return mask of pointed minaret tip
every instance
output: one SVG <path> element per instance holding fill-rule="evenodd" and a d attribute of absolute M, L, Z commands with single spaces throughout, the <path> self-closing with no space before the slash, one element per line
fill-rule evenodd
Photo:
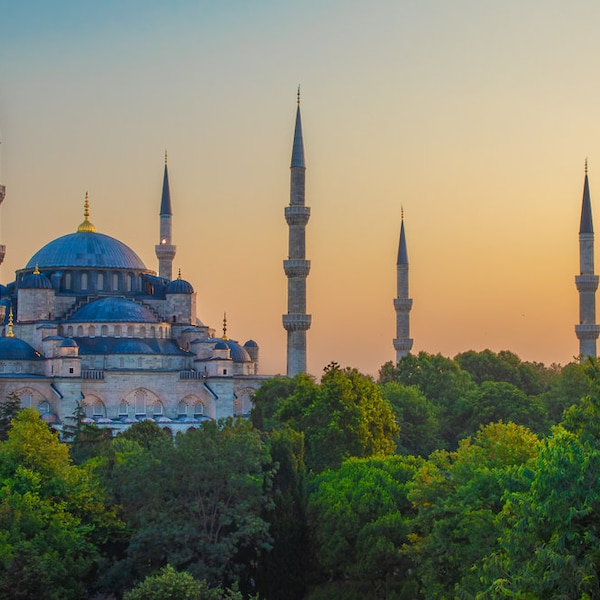
<path fill-rule="evenodd" d="M 168 153 L 166 148 L 165 150 L 164 156 L 165 164 L 166 166 L 168 163 Z"/>
<path fill-rule="evenodd" d="M 229 339 L 227 335 L 227 317 L 226 312 L 224 312 L 223 325 L 223 333 L 222 338 L 223 340 L 227 340 Z"/>
<path fill-rule="evenodd" d="M 162 193 L 161 200 L 160 215 L 172 215 L 172 211 L 170 194 L 170 190 L 168 172 L 168 155 L 165 149 L 165 162 Z"/>
<path fill-rule="evenodd" d="M 303 141 L 300 107 L 300 86 L 298 86 L 297 97 L 297 106 L 292 155 L 291 164 L 291 168 L 297 167 L 301 168 L 305 168 Z"/>
<path fill-rule="evenodd" d="M 404 224 L 404 216 L 403 209 L 401 209 L 401 214 L 402 218 L 401 223 L 401 227 L 399 245 L 397 261 L 397 265 L 407 265 L 408 263 L 407 247 L 406 240 Z"/>
<path fill-rule="evenodd" d="M 579 234 L 587 233 L 594 233 L 592 215 L 588 176 L 588 161 L 586 157 L 584 171 L 585 169 L 583 196 Z"/>

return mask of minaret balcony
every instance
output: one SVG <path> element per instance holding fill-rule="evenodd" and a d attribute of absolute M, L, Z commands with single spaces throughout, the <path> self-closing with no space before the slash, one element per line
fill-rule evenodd
<path fill-rule="evenodd" d="M 311 325 L 311 315 L 294 313 L 289 313 L 282 316 L 283 326 L 287 331 L 305 331 L 309 329 Z"/>
<path fill-rule="evenodd" d="M 596 324 L 580 324 L 575 326 L 575 330 L 577 338 L 581 340 L 584 339 L 597 339 L 600 334 L 600 325 Z"/>
<path fill-rule="evenodd" d="M 413 343 L 413 339 L 409 338 L 404 338 L 402 339 L 394 339 L 393 342 L 395 350 L 399 352 L 403 352 L 408 353 L 412 349 Z"/>
<path fill-rule="evenodd" d="M 394 307 L 396 311 L 401 312 L 408 312 L 412 309 L 413 300 L 408 298 L 395 298 L 394 301 Z"/>
<path fill-rule="evenodd" d="M 599 276 L 591 274 L 583 274 L 575 277 L 576 284 L 578 292 L 593 292 L 597 290 L 599 283 Z"/>
<path fill-rule="evenodd" d="M 284 270 L 287 277 L 290 278 L 307 278 L 309 274 L 311 265 L 311 261 L 303 259 L 289 259 L 283 261 Z"/>
<path fill-rule="evenodd" d="M 168 244 L 160 244 L 155 246 L 155 251 L 156 255 L 159 260 L 164 259 L 172 260 L 175 256 L 176 252 L 176 246 Z"/>
<path fill-rule="evenodd" d="M 285 216 L 288 226 L 304 226 L 308 223 L 310 216 L 310 207 L 302 206 L 286 206 L 285 209 Z"/>
<path fill-rule="evenodd" d="M 6 188 L 4 185 L 0 185 L 0 204 L 4 201 L 6 193 Z"/>

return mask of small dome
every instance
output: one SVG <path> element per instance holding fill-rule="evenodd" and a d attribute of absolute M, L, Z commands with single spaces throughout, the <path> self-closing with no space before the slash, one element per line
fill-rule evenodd
<path fill-rule="evenodd" d="M 158 322 L 156 316 L 147 308 L 136 302 L 120 297 L 105 297 L 85 305 L 74 313 L 67 321 L 74 322 L 141 322 L 154 323 Z"/>
<path fill-rule="evenodd" d="M 38 271 L 38 272 L 31 273 L 24 276 L 19 286 L 20 289 L 52 289 L 52 285 L 49 279 Z"/>
<path fill-rule="evenodd" d="M 24 341 L 15 337 L 0 337 L 0 360 L 40 360 L 42 357 L 34 348 Z"/>
<path fill-rule="evenodd" d="M 172 281 L 167 285 L 166 290 L 166 294 L 193 294 L 194 292 L 193 286 L 187 281 L 179 278 Z"/>
<path fill-rule="evenodd" d="M 252 360 L 247 350 L 234 340 L 228 339 L 219 339 L 214 349 L 221 350 L 229 348 L 230 352 L 231 359 L 236 363 L 247 362 L 251 362 Z"/>
<path fill-rule="evenodd" d="M 244 347 L 247 348 L 254 348 L 258 347 L 258 344 L 253 340 L 249 340 L 245 342 Z"/>
<path fill-rule="evenodd" d="M 62 342 L 60 346 L 63 347 L 78 347 L 78 345 L 76 341 L 70 338 L 65 338 Z"/>

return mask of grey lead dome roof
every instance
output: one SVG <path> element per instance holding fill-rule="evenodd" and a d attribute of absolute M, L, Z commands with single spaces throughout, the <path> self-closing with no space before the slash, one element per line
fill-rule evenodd
<path fill-rule="evenodd" d="M 66 320 L 70 322 L 134 322 L 157 323 L 158 319 L 149 309 L 134 301 L 119 297 L 106 297 L 91 302 L 83 306 Z"/>
<path fill-rule="evenodd" d="M 34 268 L 37 264 L 40 269 L 47 268 L 109 268 L 143 270 L 147 270 L 143 262 L 133 250 L 115 238 L 96 232 L 78 232 L 65 235 L 50 242 L 33 255 L 24 269 Z"/>

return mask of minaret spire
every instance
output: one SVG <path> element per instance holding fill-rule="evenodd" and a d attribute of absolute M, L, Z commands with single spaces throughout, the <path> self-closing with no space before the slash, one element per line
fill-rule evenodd
<path fill-rule="evenodd" d="M 291 377 L 299 373 L 305 373 L 307 368 L 306 347 L 306 332 L 311 326 L 311 315 L 306 314 L 306 279 L 310 271 L 310 261 L 305 259 L 305 229 L 310 217 L 310 208 L 305 205 L 305 167 L 300 105 L 300 90 L 298 86 L 296 116 L 291 163 L 290 192 L 290 204 L 285 209 L 285 216 L 289 229 L 289 246 L 288 259 L 284 261 L 284 270 L 288 280 L 288 313 L 283 315 L 283 325 L 287 333 L 287 375 Z"/>
<path fill-rule="evenodd" d="M 582 361 L 589 357 L 596 357 L 596 341 L 600 333 L 600 328 L 596 321 L 595 295 L 599 282 L 599 278 L 594 272 L 594 234 L 588 176 L 588 163 L 586 157 L 584 184 L 579 235 L 580 271 L 580 275 L 575 277 L 576 284 L 579 295 L 579 324 L 575 326 L 576 335 L 579 340 L 579 354 Z"/>
<path fill-rule="evenodd" d="M 155 250 L 159 263 L 159 276 L 170 281 L 172 277 L 173 262 L 176 252 L 176 246 L 172 244 L 172 212 L 168 171 L 168 155 L 165 149 L 165 160 L 160 212 L 160 237 L 159 244 L 155 246 Z"/>
<path fill-rule="evenodd" d="M 409 337 L 410 333 L 410 312 L 413 300 L 409 298 L 409 267 L 404 222 L 404 211 L 402 206 L 401 211 L 401 225 L 397 261 L 396 265 L 397 275 L 397 296 L 394 300 L 394 306 L 396 313 L 396 337 L 393 341 L 394 347 L 396 351 L 396 362 L 409 353 L 412 348 L 413 340 Z"/>

